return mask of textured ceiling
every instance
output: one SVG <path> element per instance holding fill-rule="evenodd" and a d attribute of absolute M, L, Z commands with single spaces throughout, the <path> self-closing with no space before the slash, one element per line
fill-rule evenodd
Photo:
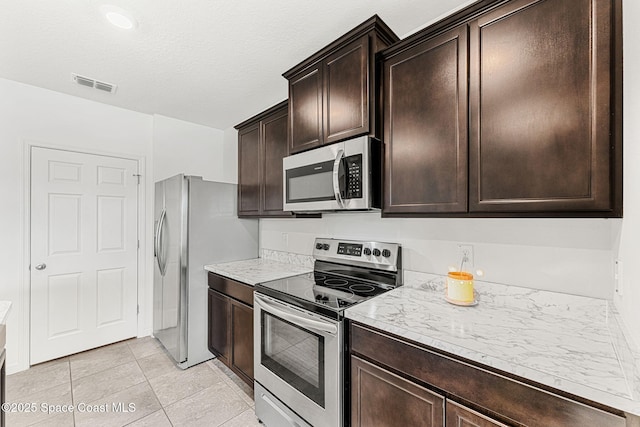
<path fill-rule="evenodd" d="M 149 114 L 159 114 L 221 129 L 225 129 L 287 98 L 287 85 L 282 73 L 376 13 L 401 37 L 448 12 L 472 1 L 466 0 L 185 0 L 2 0 L 0 19 L 0 77 Z M 136 31 L 121 30 L 108 24 L 99 12 L 99 6 L 106 3 L 118 6 L 131 12 L 140 23 Z M 109 94 L 71 83 L 71 72 L 118 85 L 117 93 Z"/>

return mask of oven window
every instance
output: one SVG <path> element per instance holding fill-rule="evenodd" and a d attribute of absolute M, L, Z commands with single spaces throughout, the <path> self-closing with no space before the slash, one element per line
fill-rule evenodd
<path fill-rule="evenodd" d="M 325 403 L 324 388 L 324 341 L 323 337 L 279 318 L 269 313 L 262 311 L 261 346 L 261 364 L 283 380 L 323 408 Z"/>

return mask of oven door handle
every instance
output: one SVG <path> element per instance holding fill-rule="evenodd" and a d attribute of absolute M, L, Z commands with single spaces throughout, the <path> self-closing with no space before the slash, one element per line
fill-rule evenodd
<path fill-rule="evenodd" d="M 333 187 L 335 198 L 340 208 L 344 208 L 344 202 L 341 193 L 339 178 L 339 172 L 342 159 L 344 156 L 344 149 L 339 149 L 336 155 L 333 166 Z"/>
<path fill-rule="evenodd" d="M 318 332 L 336 335 L 338 331 L 338 327 L 331 323 L 310 319 L 277 307 L 271 303 L 267 302 L 255 293 L 254 298 L 254 304 L 261 308 L 263 310 L 278 316 L 285 320 L 295 324 Z"/>

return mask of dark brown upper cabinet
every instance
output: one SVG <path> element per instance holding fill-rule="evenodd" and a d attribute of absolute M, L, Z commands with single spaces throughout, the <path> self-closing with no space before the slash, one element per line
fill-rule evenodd
<path fill-rule="evenodd" d="M 292 154 L 326 144 L 365 134 L 377 135 L 377 86 L 375 68 L 375 53 L 397 41 L 398 38 L 379 17 L 374 16 L 300 64 L 283 74 L 289 81 L 289 149 Z"/>
<path fill-rule="evenodd" d="M 600 211 L 620 215 L 622 208 L 612 203 L 615 190 L 611 182 L 617 168 L 613 159 L 619 149 L 611 138 L 613 105 L 612 40 L 612 2 L 595 0 L 522 0 L 511 2 L 470 22 L 470 130 L 470 212 L 513 212 Z"/>
<path fill-rule="evenodd" d="M 236 126 L 238 133 L 238 216 L 247 217 L 291 217 L 291 212 L 283 212 L 283 192 L 282 159 L 288 155 L 288 142 L 287 131 L 288 115 L 287 100 L 259 114 Z"/>
<path fill-rule="evenodd" d="M 249 126 L 238 128 L 238 216 L 258 216 L 260 213 L 261 189 L 260 170 L 261 159 L 260 152 L 260 128 L 259 123 L 255 123 Z"/>
<path fill-rule="evenodd" d="M 383 216 L 416 216 L 622 217 L 622 118 L 621 1 L 579 0 L 484 0 L 473 4 L 381 52 L 384 110 L 383 138 L 386 152 Z"/>
<path fill-rule="evenodd" d="M 397 54 L 386 58 L 383 63 L 384 99 L 384 140 L 386 145 L 385 172 L 384 213 L 467 212 L 467 119 L 467 27 L 464 25 L 415 45 Z"/>

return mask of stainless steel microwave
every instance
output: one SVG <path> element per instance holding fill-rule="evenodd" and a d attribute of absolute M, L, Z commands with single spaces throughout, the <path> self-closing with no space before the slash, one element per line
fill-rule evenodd
<path fill-rule="evenodd" d="M 283 207 L 285 211 L 307 212 L 380 209 L 381 203 L 382 146 L 379 140 L 366 136 L 356 138 L 332 144 L 289 156 L 283 159 Z"/>

